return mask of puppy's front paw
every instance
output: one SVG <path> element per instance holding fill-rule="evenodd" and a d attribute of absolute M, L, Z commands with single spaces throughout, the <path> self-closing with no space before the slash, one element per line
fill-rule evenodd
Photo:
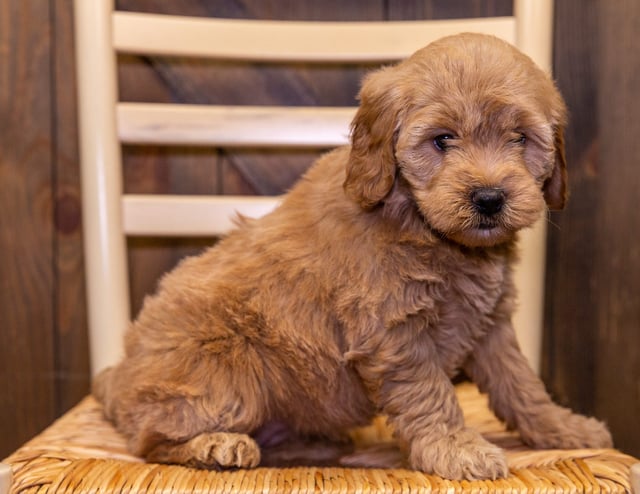
<path fill-rule="evenodd" d="M 613 444 L 612 437 L 605 424 L 593 418 L 573 413 L 569 410 L 558 406 L 554 406 L 541 415 L 537 415 L 534 419 L 528 422 L 526 427 L 520 429 L 520 433 L 525 443 L 533 447 L 544 449 L 552 449 L 610 448 Z"/>
<path fill-rule="evenodd" d="M 227 433 L 207 433 L 197 436 L 188 442 L 193 455 L 191 463 L 195 464 L 194 466 L 210 468 L 230 468 L 234 467 L 245 468 L 249 468 L 257 466 L 260 461 L 260 449 L 254 440 L 245 434 Z"/>
<path fill-rule="evenodd" d="M 411 445 L 410 459 L 411 467 L 452 480 L 461 479 L 473 480 L 480 479 L 494 479 L 507 476 L 508 469 L 504 453 L 500 448 L 488 442 L 478 433 L 472 429 L 464 428 L 437 441 L 429 442 L 427 437 L 422 441 L 417 441 Z"/>

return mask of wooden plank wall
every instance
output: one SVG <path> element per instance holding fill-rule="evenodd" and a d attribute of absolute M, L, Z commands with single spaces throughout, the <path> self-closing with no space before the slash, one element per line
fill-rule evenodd
<path fill-rule="evenodd" d="M 567 99 L 572 115 L 567 140 L 572 193 L 568 208 L 564 212 L 552 215 L 547 271 L 546 332 L 543 375 L 559 401 L 583 411 L 595 414 L 608 422 L 619 447 L 640 456 L 640 301 L 640 211 L 637 206 L 637 192 L 640 188 L 640 105 L 637 93 L 640 88 L 640 47 L 636 41 L 640 17 L 640 3 L 634 0 L 607 2 L 603 0 L 569 1 L 556 1 L 555 72 L 560 88 Z"/>
<path fill-rule="evenodd" d="M 45 426 L 55 413 L 55 339 L 55 245 L 52 219 L 54 207 L 53 191 L 54 153 L 51 136 L 53 125 L 51 119 L 54 104 L 51 92 L 50 72 L 52 68 L 52 22 L 50 11 L 37 0 L 4 2 L 0 4 L 0 295 L 0 434 L 1 453 L 18 439 Z"/>
<path fill-rule="evenodd" d="M 555 72 L 574 116 L 567 137 L 574 196 L 567 211 L 552 215 L 549 248 L 544 377 L 558 400 L 608 419 L 621 447 L 640 456 L 640 437 L 636 425 L 640 404 L 639 310 L 640 270 L 638 231 L 640 216 L 632 207 L 640 175 L 635 168 L 638 103 L 632 98 L 638 87 L 638 49 L 633 44 L 633 28 L 640 20 L 640 7 L 632 0 L 619 0 L 615 7 L 603 0 L 558 0 L 556 9 Z M 0 253 L 0 318 L 0 459 L 86 394 L 89 386 L 76 134 L 75 95 L 71 0 L 0 0 Z M 352 104 L 363 69 L 354 68 L 343 75 L 330 66 L 292 69 L 284 66 L 270 69 L 232 64 L 217 65 L 180 59 L 146 59 L 120 57 L 121 99 L 146 101 L 267 103 L 285 101 L 295 104 Z M 128 147 L 124 149 L 126 188 L 130 192 L 237 193 L 252 191 L 271 195 L 286 189 L 314 158 L 313 153 L 243 152 L 205 149 Z M 402 19 L 506 14 L 510 11 L 510 0 L 474 0 L 454 2 L 443 0 L 285 2 L 257 0 L 118 0 L 119 8 L 171 13 L 173 8 L 192 15 L 338 20 Z M 161 273 L 172 267 L 182 256 L 200 251 L 211 239 L 174 240 L 138 239 L 129 241 L 133 306 L 136 310 Z M 339 82 L 341 91 L 329 89 Z"/>

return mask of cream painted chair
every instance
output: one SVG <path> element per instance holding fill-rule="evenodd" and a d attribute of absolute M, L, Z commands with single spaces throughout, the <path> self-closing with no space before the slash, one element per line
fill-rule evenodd
<path fill-rule="evenodd" d="M 295 108 L 171 105 L 117 102 L 116 53 L 130 53 L 265 62 L 388 62 L 402 59 L 434 39 L 461 31 L 490 32 L 515 44 L 544 68 L 550 68 L 552 0 L 515 0 L 513 17 L 434 21 L 343 23 L 283 22 L 176 17 L 113 11 L 113 0 L 75 0 L 81 162 L 91 361 L 93 374 L 116 362 L 122 354 L 122 336 L 130 318 L 125 236 L 163 236 L 216 235 L 230 229 L 230 218 L 236 211 L 249 216 L 261 216 L 277 205 L 278 198 L 252 197 L 153 196 L 124 194 L 120 144 L 172 144 L 220 147 L 330 147 L 346 143 L 354 108 Z M 469 419 L 506 446 L 516 446 L 509 454 L 513 475 L 507 480 L 480 483 L 452 482 L 405 470 L 371 470 L 307 468 L 271 469 L 218 473 L 195 471 L 180 467 L 143 464 L 128 454 L 123 441 L 101 417 L 100 407 L 90 397 L 37 438 L 5 460 L 14 472 L 13 490 L 19 491 L 149 491 L 154 490 L 190 492 L 209 490 L 255 492 L 387 492 L 405 490 L 427 492 L 510 489 L 516 492 L 546 488 L 571 489 L 587 488 L 624 491 L 629 485 L 629 458 L 614 452 L 530 452 L 492 418 L 474 389 L 463 389 L 460 396 Z M 545 229 L 544 220 L 523 238 L 523 261 L 516 277 L 522 303 L 515 322 L 521 343 L 533 367 L 538 370 L 541 341 Z M 0 480 L 8 479 L 7 466 L 0 466 Z"/>

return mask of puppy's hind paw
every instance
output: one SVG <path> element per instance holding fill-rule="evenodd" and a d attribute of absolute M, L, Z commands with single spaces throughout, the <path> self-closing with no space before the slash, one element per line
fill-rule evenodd
<path fill-rule="evenodd" d="M 552 412 L 539 417 L 529 425 L 525 431 L 521 429 L 520 433 L 526 443 L 537 448 L 577 449 L 588 448 L 610 448 L 613 444 L 612 437 L 605 424 L 593 418 L 573 413 L 567 409 L 559 407 L 553 407 Z"/>
<path fill-rule="evenodd" d="M 206 433 L 195 437 L 190 442 L 194 457 L 199 466 L 211 468 L 249 468 L 256 467 L 260 461 L 260 450 L 257 444 L 253 439 L 246 435 L 242 434 L 220 432 L 218 433 Z"/>
<path fill-rule="evenodd" d="M 412 444 L 411 449 L 410 462 L 414 468 L 452 480 L 472 480 L 505 478 L 508 474 L 508 468 L 504 452 L 498 447 L 488 442 L 478 433 L 472 429 L 464 428 L 459 431 L 434 442 L 428 442 L 428 439 Z"/>
<path fill-rule="evenodd" d="M 185 442 L 179 443 L 161 443 L 146 455 L 147 460 L 153 462 L 182 464 L 190 467 L 212 469 L 237 468 L 249 468 L 256 467 L 260 461 L 260 449 L 256 442 L 250 437 L 244 434 L 221 432 L 203 433 Z"/>

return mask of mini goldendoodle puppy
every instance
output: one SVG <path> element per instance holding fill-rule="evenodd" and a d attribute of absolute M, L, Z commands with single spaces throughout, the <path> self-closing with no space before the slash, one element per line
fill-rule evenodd
<path fill-rule="evenodd" d="M 128 438 L 131 451 L 150 460 L 210 468 L 258 466 L 261 458 L 257 438 L 274 424 L 285 424 L 299 435 L 340 439 L 348 428 L 367 423 L 376 413 L 386 413 L 412 468 L 454 479 L 497 478 L 508 474 L 504 453 L 465 425 L 450 378 L 463 369 L 490 398 L 491 408 L 530 445 L 542 448 L 606 447 L 612 442 L 605 425 L 554 404 L 520 352 L 510 323 L 516 297 L 512 277 L 518 231 L 531 226 L 547 209 L 564 207 L 566 174 L 562 138 L 566 109 L 551 79 L 515 48 L 491 36 L 464 34 L 435 41 L 400 64 L 374 72 L 364 80 L 360 107 L 352 125 L 352 144 L 322 156 L 272 213 L 258 220 L 241 220 L 236 230 L 205 254 L 185 260 L 161 281 L 158 293 L 148 299 L 126 336 L 126 355 L 120 364 L 100 375 L 93 388 L 107 415 Z"/>

